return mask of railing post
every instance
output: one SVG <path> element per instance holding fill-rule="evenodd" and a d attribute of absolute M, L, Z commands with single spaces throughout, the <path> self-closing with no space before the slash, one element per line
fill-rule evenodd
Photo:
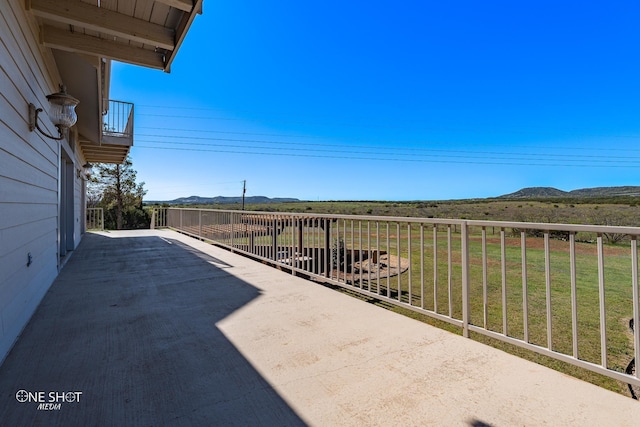
<path fill-rule="evenodd" d="M 448 308 L 448 316 L 453 318 L 453 297 L 452 299 L 453 291 L 453 269 L 452 246 L 452 227 L 450 223 L 447 227 L 447 268 Z M 461 252 L 463 249 L 461 246 Z"/>
<path fill-rule="evenodd" d="M 331 221 L 327 218 L 323 218 L 324 228 L 324 249 L 325 253 L 324 258 L 324 267 L 325 277 L 330 278 L 331 258 L 332 254 L 331 253 Z"/>
<path fill-rule="evenodd" d="M 153 230 L 155 229 L 156 215 L 156 209 L 153 209 L 152 212 L 151 220 L 150 225 L 150 229 Z"/>
<path fill-rule="evenodd" d="M 234 245 L 234 214 L 232 213 L 229 214 L 230 220 L 230 240 L 231 246 L 233 249 Z"/>
<path fill-rule="evenodd" d="M 290 261 L 291 259 L 291 274 L 296 277 L 296 271 L 295 269 L 298 265 L 298 259 L 296 243 L 296 228 L 298 224 L 298 219 L 292 216 L 291 219 L 292 230 L 291 233 L 291 243 L 292 247 Z"/>
<path fill-rule="evenodd" d="M 527 254 L 526 247 L 526 231 L 522 230 L 521 233 L 521 264 L 522 286 L 522 295 L 523 321 L 524 341 L 528 343 L 529 342 L 528 311 L 528 292 L 527 269 L 527 262 L 526 258 Z"/>
<path fill-rule="evenodd" d="M 632 301 L 634 326 L 633 331 L 634 353 L 634 361 L 640 361 L 640 328 L 638 327 L 640 312 L 638 273 L 638 261 L 637 236 L 633 236 L 631 243 L 632 279 L 632 291 L 633 303 Z M 635 372 L 636 378 L 640 378 L 640 370 L 636 368 Z"/>
<path fill-rule="evenodd" d="M 203 237 L 202 230 L 202 210 L 198 210 L 199 215 L 199 236 L 202 237 Z"/>
<path fill-rule="evenodd" d="M 461 251 L 462 273 L 462 312 L 463 332 L 463 336 L 467 338 L 469 337 L 469 316 L 470 318 L 469 307 L 470 303 L 469 298 L 469 238 L 468 236 L 469 232 L 469 226 L 465 221 L 461 226 Z"/>
<path fill-rule="evenodd" d="M 578 305 L 577 298 L 577 285 L 576 262 L 576 257 L 575 232 L 571 232 L 569 236 L 570 268 L 571 303 L 572 319 L 572 337 L 573 357 L 577 360 L 579 356 L 578 337 L 578 324 L 577 309 Z"/>
<path fill-rule="evenodd" d="M 502 317 L 503 329 L 502 334 L 508 337 L 508 326 L 507 291 L 507 270 L 506 247 L 506 242 L 505 229 L 501 227 L 500 230 L 500 240 L 501 262 L 501 269 L 502 313 Z"/>
<path fill-rule="evenodd" d="M 545 280 L 546 296 L 547 336 L 547 348 L 552 351 L 553 347 L 553 325 L 552 318 L 553 320 L 552 303 L 551 280 L 551 262 L 550 239 L 550 232 L 545 230 L 544 237 L 545 263 Z"/>
<path fill-rule="evenodd" d="M 277 251 L 277 232 L 278 220 L 275 215 L 271 220 L 272 222 L 272 254 L 271 258 L 274 262 L 278 260 Z"/>
<path fill-rule="evenodd" d="M 606 318 L 605 286 L 604 257 L 604 250 L 602 233 L 598 233 L 597 238 L 598 266 L 599 297 L 600 319 L 601 357 L 601 367 L 608 368 L 607 351 L 607 341 Z"/>

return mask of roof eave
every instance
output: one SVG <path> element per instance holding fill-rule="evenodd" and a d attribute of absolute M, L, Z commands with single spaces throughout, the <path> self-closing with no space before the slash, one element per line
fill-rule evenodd
<path fill-rule="evenodd" d="M 203 0 L 195 0 L 192 8 L 189 13 L 184 15 L 176 31 L 175 48 L 165 58 L 165 62 L 164 71 L 169 73 L 171 65 L 196 16 L 197 14 L 202 14 Z"/>

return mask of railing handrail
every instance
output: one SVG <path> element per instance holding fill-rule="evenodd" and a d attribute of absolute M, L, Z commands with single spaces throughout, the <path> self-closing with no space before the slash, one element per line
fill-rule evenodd
<path fill-rule="evenodd" d="M 544 231 L 558 231 L 625 234 L 640 236 L 640 227 L 623 226 L 556 223 L 525 222 L 458 219 L 411 217 L 384 216 L 337 214 L 321 214 L 292 212 L 246 211 L 226 209 L 189 208 L 171 207 L 166 209 L 190 211 L 195 210 L 206 212 L 218 212 L 245 215 L 263 215 L 277 217 L 294 217 L 302 219 L 339 219 L 394 222 L 421 224 L 446 224 L 466 225 L 480 227 L 513 228 L 519 229 L 523 228 Z"/>

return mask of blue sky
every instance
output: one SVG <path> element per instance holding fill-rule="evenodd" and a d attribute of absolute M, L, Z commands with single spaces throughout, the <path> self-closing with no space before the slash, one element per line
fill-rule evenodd
<path fill-rule="evenodd" d="M 639 1 L 362 1 L 358 0 L 321 2 L 237 0 L 230 2 L 204 0 L 204 14 L 197 17 L 169 73 L 113 62 L 110 98 L 135 103 L 135 144 L 131 151 L 134 167 L 148 192 L 146 200 L 167 200 L 182 196 L 239 196 L 246 179 L 247 194 L 315 200 L 440 200 L 498 196 L 532 186 L 550 186 L 565 190 L 599 186 L 640 185 L 640 33 L 638 26 Z"/>

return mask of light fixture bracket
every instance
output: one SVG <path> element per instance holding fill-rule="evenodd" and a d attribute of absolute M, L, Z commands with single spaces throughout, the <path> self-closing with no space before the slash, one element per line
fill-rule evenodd
<path fill-rule="evenodd" d="M 53 137 L 55 136 L 50 135 L 41 128 L 38 122 L 38 116 L 40 112 L 44 112 L 42 108 L 37 108 L 33 103 L 29 103 L 29 129 L 31 133 L 36 129 L 43 135 L 51 139 L 56 140 L 60 140 L 64 139 L 64 134 L 62 128 L 58 125 L 55 126 L 58 129 L 59 135 L 58 137 Z"/>

